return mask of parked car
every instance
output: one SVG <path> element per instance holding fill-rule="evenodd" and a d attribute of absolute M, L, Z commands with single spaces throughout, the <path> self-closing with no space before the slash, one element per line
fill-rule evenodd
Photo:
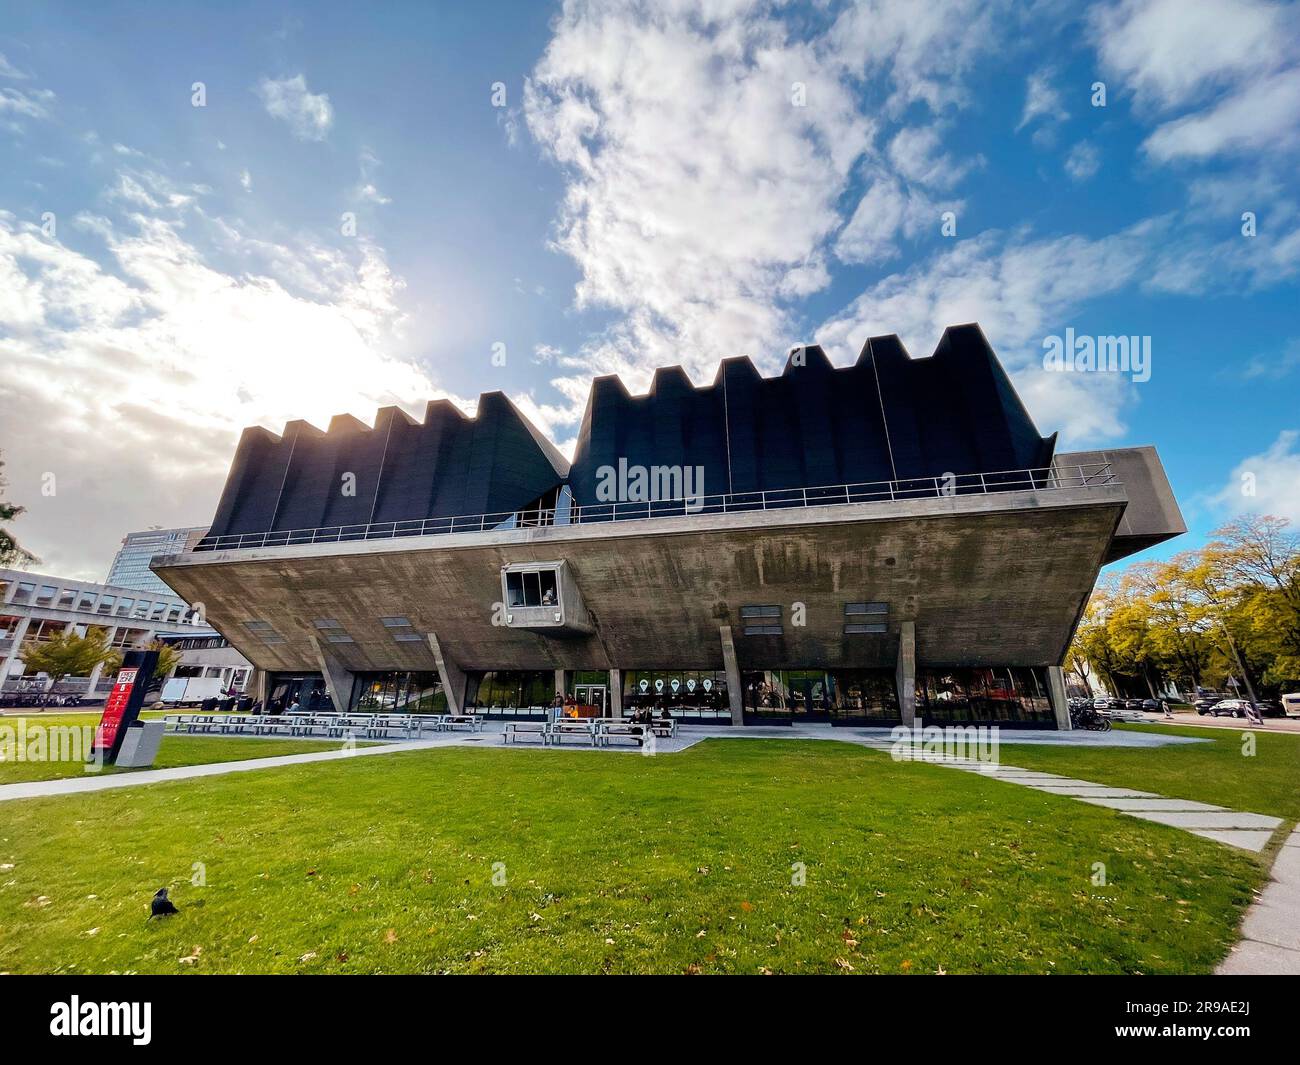
<path fill-rule="evenodd" d="M 1250 703 L 1245 699 L 1222 699 L 1205 710 L 1198 709 L 1199 714 L 1209 713 L 1213 716 L 1230 716 L 1234 718 L 1245 718 L 1250 707 Z"/>
<path fill-rule="evenodd" d="M 1300 693 L 1291 693 L 1282 695 L 1282 707 L 1287 716 L 1300 714 Z"/>
<path fill-rule="evenodd" d="M 1143 708 L 1143 700 L 1136 698 L 1130 698 L 1123 701 L 1123 709 L 1134 711 L 1141 711 Z"/>
<path fill-rule="evenodd" d="M 1255 704 L 1262 717 L 1268 718 L 1269 717 L 1279 718 L 1287 716 L 1281 704 L 1274 700 L 1262 699 L 1264 700 L 1257 700 Z"/>
<path fill-rule="evenodd" d="M 1141 709 L 1145 712 L 1156 713 L 1161 712 L 1161 705 L 1159 700 L 1149 698 L 1141 701 Z"/>

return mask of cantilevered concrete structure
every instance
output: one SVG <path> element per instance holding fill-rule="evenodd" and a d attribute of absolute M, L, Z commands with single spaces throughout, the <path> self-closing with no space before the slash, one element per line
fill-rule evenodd
<path fill-rule="evenodd" d="M 686 721 L 884 723 L 914 720 L 987 722 L 1016 727 L 1069 727 L 1059 666 L 1101 565 L 1186 531 L 1158 458 L 1150 447 L 1055 455 L 1055 438 L 1040 436 L 977 325 L 949 328 L 931 359 L 910 359 L 896 337 L 872 338 L 854 366 L 836 370 L 817 347 L 795 350 L 781 376 L 764 380 L 746 358 L 726 360 L 711 385 L 695 388 L 679 368 L 658 371 L 647 396 L 630 396 L 616 377 L 595 380 L 571 466 L 500 393 L 484 395 L 472 420 L 445 404 L 431 404 L 422 424 L 386 408 L 371 427 L 336 417 L 327 433 L 293 422 L 282 437 L 254 428 L 243 437 L 209 535 L 192 551 L 154 562 L 154 570 L 258 666 L 267 700 L 355 708 L 468 709 L 504 716 L 536 715 L 560 690 L 605 715 L 656 706 Z"/>

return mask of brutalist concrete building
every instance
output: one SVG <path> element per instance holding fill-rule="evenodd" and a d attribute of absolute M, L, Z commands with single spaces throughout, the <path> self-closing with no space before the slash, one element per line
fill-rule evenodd
<path fill-rule="evenodd" d="M 726 359 L 711 384 L 696 388 L 679 367 L 657 370 L 648 394 L 634 397 L 614 376 L 594 380 L 572 464 L 500 393 L 484 394 L 472 419 L 445 401 L 429 403 L 423 421 L 386 407 L 370 427 L 346 415 L 324 430 L 295 421 L 279 436 L 258 427 L 244 432 L 208 535 L 187 552 L 154 561 L 153 569 L 253 663 L 268 706 L 479 712 L 507 718 L 544 714 L 558 690 L 604 716 L 654 706 L 690 723 L 991 723 L 1013 727 L 1068 728 L 1060 665 L 1100 566 L 1186 531 L 1161 465 L 1152 447 L 1062 454 L 1038 432 L 978 325 L 950 327 L 931 358 L 911 359 L 895 336 L 871 338 L 854 366 L 835 369 L 818 347 L 795 349 L 780 377 L 763 378 L 747 358 Z"/>

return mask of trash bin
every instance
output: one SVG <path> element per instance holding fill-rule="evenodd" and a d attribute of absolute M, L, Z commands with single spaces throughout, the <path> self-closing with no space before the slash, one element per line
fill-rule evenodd
<path fill-rule="evenodd" d="M 152 721 L 137 721 L 127 730 L 115 762 L 117 766 L 135 768 L 152 766 L 158 753 L 165 729 L 165 722 L 160 720 Z"/>

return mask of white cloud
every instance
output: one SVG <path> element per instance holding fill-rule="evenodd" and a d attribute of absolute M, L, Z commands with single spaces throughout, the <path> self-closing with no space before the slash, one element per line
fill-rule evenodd
<path fill-rule="evenodd" d="M 1246 457 L 1235 467 L 1227 482 L 1212 500 L 1231 513 L 1250 512 L 1288 518 L 1300 525 L 1300 430 L 1286 430 L 1281 432 L 1273 443 L 1262 453 Z"/>
<path fill-rule="evenodd" d="M 1071 326 L 1071 317 L 1090 299 L 1131 285 L 1143 275 L 1163 230 L 1159 223 L 1146 223 L 1095 241 L 1078 235 L 1033 239 L 1022 233 L 1009 235 L 991 231 L 961 241 L 927 261 L 878 282 L 816 331 L 816 338 L 839 363 L 855 359 L 866 338 L 896 332 L 914 358 L 930 355 L 947 325 L 978 321 L 1005 365 L 1017 376 L 1017 385 L 1040 426 L 1050 432 L 1058 427 L 1073 444 L 1113 437 L 1123 430 L 1120 412 L 1128 393 L 1126 381 L 1113 375 L 1048 373 L 1042 369 L 1043 338 Z M 1116 327 L 1120 334 L 1135 331 Z"/>
<path fill-rule="evenodd" d="M 46 119 L 50 117 L 50 107 L 56 98 L 52 91 L 43 89 L 23 90 L 12 88 L 0 88 L 0 116 L 9 115 L 19 118 Z"/>
<path fill-rule="evenodd" d="M 869 2 L 848 7 L 819 34 L 783 20 L 780 5 L 680 0 L 666 7 L 627 0 L 603 5 L 572 0 L 563 7 L 547 50 L 525 86 L 524 116 L 532 135 L 565 172 L 567 187 L 553 243 L 579 265 L 576 306 L 610 308 L 620 316 L 598 340 L 562 363 L 580 372 L 553 382 L 580 413 L 590 373 L 619 372 L 631 389 L 643 388 L 653 367 L 680 362 L 696 380 L 709 379 L 720 357 L 748 353 L 770 370 L 796 329 L 791 302 L 827 287 L 830 248 L 851 262 L 886 256 L 895 233 L 913 233 L 933 211 L 920 186 L 950 186 L 967 167 L 943 155 L 933 116 L 912 132 L 913 107 L 948 108 L 965 100 L 960 80 L 982 51 L 998 47 L 989 5 L 967 0 L 928 4 Z M 901 123 L 889 153 L 875 152 L 876 119 L 864 109 L 864 81 L 886 94 L 885 111 Z M 840 202 L 858 172 L 870 172 L 873 181 L 846 227 Z"/>
<path fill-rule="evenodd" d="M 1083 182 L 1094 176 L 1100 168 L 1100 153 L 1096 146 L 1087 141 L 1081 141 L 1072 147 L 1064 162 L 1064 168 L 1068 176 L 1076 182 Z"/>
<path fill-rule="evenodd" d="M 380 167 L 382 161 L 368 148 L 362 150 L 359 157 L 360 179 L 353 191 L 354 197 L 362 201 L 382 206 L 393 203 L 391 198 L 381 193 L 374 181 L 373 175 Z"/>
<path fill-rule="evenodd" d="M 251 172 L 246 168 L 241 171 L 239 182 L 245 191 L 251 191 L 253 182 L 252 181 Z"/>
<path fill-rule="evenodd" d="M 1052 83 L 1053 72 L 1045 69 L 1029 74 L 1026 83 L 1026 98 L 1021 118 L 1016 127 L 1017 132 L 1038 119 L 1043 119 L 1050 123 L 1061 122 L 1068 118 L 1068 114 L 1061 102 L 1059 93 Z"/>
<path fill-rule="evenodd" d="M 1206 111 L 1194 113 L 1160 126 L 1145 142 L 1145 150 L 1159 162 L 1182 158 L 1202 159 L 1228 152 L 1277 151 L 1293 148 L 1300 143 L 1300 66 L 1253 82 Z"/>
<path fill-rule="evenodd" d="M 1133 94 L 1138 111 L 1170 117 L 1177 110 L 1187 111 L 1180 118 L 1169 117 L 1149 136 L 1143 148 L 1158 162 L 1252 151 L 1266 147 L 1274 151 L 1300 144 L 1296 128 L 1300 115 L 1300 19 L 1296 7 L 1267 0 L 1122 0 L 1095 8 L 1090 17 L 1091 30 L 1105 73 L 1118 78 Z"/>
<path fill-rule="evenodd" d="M 1091 14 L 1092 32 L 1104 67 L 1121 77 L 1143 106 L 1165 109 L 1183 105 L 1214 86 L 1232 85 L 1240 77 L 1272 68 L 1285 57 L 1288 14 L 1283 5 L 1264 0 L 1125 0 L 1109 5 L 1098 5 Z"/>
<path fill-rule="evenodd" d="M 896 257 L 899 252 L 896 241 L 899 236 L 913 238 L 929 225 L 938 231 L 941 209 L 922 191 L 906 188 L 897 179 L 882 177 L 873 181 L 857 206 L 851 218 L 838 235 L 834 247 L 835 256 L 844 263 L 879 263 Z M 961 205 L 945 205 L 954 208 Z"/>
<path fill-rule="evenodd" d="M 0 53 L 0 77 L 16 80 L 27 80 L 32 76 L 13 65 L 8 59 L 5 54 Z"/>
<path fill-rule="evenodd" d="M 123 530 L 156 524 L 201 522 L 211 516 L 240 431 L 252 423 L 280 432 L 287 420 L 303 417 L 323 426 L 334 413 L 349 412 L 369 422 L 379 406 L 397 403 L 420 413 L 425 400 L 440 394 L 423 370 L 402 356 L 404 315 L 397 302 L 403 283 L 389 270 L 381 248 L 364 242 L 338 248 L 296 238 L 258 240 L 203 212 L 195 200 L 174 208 L 165 192 L 122 174 L 133 193 L 125 220 L 82 214 L 64 229 L 64 240 L 85 237 L 86 250 L 46 239 L 36 228 L 0 212 L 0 423 L 41 426 L 41 432 L 12 434 L 3 442 L 12 497 L 25 504 L 24 538 L 55 572 L 98 578 Z M 59 492 L 48 499 L 40 493 L 43 472 L 55 473 Z M 214 250 L 234 269 L 211 266 Z"/>
<path fill-rule="evenodd" d="M 983 163 L 982 156 L 959 163 L 942 150 L 943 141 L 939 132 L 933 127 L 905 127 L 896 134 L 888 148 L 889 159 L 902 177 L 913 183 L 936 188 L 947 189 L 953 187 L 974 167 Z"/>
<path fill-rule="evenodd" d="M 267 113 L 273 117 L 286 122 L 296 137 L 303 140 L 320 141 L 325 139 L 333 122 L 334 113 L 327 93 L 313 94 L 308 90 L 304 75 L 299 74 L 291 78 L 275 79 L 263 78 L 259 84 L 258 91 Z"/>

